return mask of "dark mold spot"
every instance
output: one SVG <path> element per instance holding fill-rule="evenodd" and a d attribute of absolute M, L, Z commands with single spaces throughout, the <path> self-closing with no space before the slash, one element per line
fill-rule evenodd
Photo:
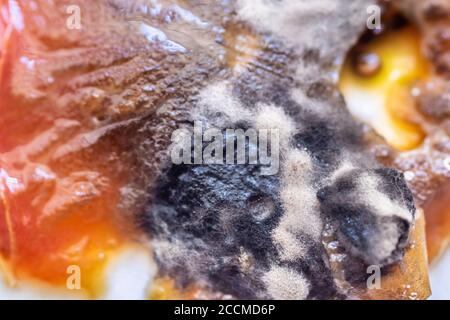
<path fill-rule="evenodd" d="M 305 129 L 298 133 L 293 137 L 293 142 L 296 148 L 301 149 L 306 149 L 315 160 L 322 164 L 327 165 L 333 163 L 334 159 L 338 157 L 340 151 L 338 142 L 336 144 L 336 133 L 332 131 L 326 121 L 310 119 Z"/>
<path fill-rule="evenodd" d="M 397 262 L 403 255 L 407 242 L 411 224 L 398 216 L 392 215 L 388 216 L 382 211 L 384 206 L 376 207 L 370 206 L 363 195 L 367 194 L 370 198 L 371 192 L 382 192 L 388 195 L 390 191 L 393 198 L 391 201 L 396 201 L 397 197 L 402 197 L 408 203 L 399 205 L 405 205 L 409 209 L 413 209 L 412 199 L 408 199 L 408 195 L 405 196 L 404 181 L 395 170 L 387 169 L 377 169 L 369 171 L 370 175 L 381 176 L 379 188 L 384 190 L 365 190 L 364 186 L 360 186 L 357 182 L 365 171 L 359 170 L 354 170 L 340 178 L 331 185 L 321 188 L 317 193 L 317 197 L 320 202 L 321 212 L 336 226 L 338 238 L 346 249 L 348 253 L 369 264 L 376 264 L 384 266 Z M 395 247 L 390 253 L 385 251 L 386 245 Z"/>
<path fill-rule="evenodd" d="M 416 210 L 412 193 L 408 187 L 405 180 L 403 173 L 397 170 L 389 168 L 382 168 L 374 170 L 381 178 L 381 188 L 380 192 L 384 193 L 393 201 L 397 201 L 401 205 L 405 205 L 414 217 Z"/>
<path fill-rule="evenodd" d="M 258 273 L 244 276 L 237 263 L 242 248 L 254 258 L 256 271 L 269 268 L 269 262 L 275 260 L 278 254 L 271 238 L 271 232 L 277 226 L 281 213 L 281 206 L 277 198 L 279 185 L 277 176 L 262 176 L 256 175 L 260 167 L 247 165 L 220 165 L 198 166 L 182 165 L 172 167 L 168 172 L 165 179 L 161 180 L 152 205 L 148 208 L 144 226 L 152 237 L 172 242 L 178 239 L 205 258 L 205 261 L 216 261 L 212 264 L 208 264 L 197 271 L 199 277 L 206 276 L 216 290 L 242 298 L 254 298 L 259 289 Z M 165 269 L 165 261 L 160 261 L 161 267 Z M 184 277 L 181 272 L 177 277 Z M 187 262 L 190 257 L 185 257 Z"/>

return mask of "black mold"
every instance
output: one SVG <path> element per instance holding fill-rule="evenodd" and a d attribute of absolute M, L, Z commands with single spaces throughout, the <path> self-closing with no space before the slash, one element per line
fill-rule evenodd
<path fill-rule="evenodd" d="M 371 171 L 354 170 L 339 179 L 331 185 L 324 187 L 317 192 L 322 214 L 329 218 L 337 226 L 338 236 L 348 252 L 369 264 L 374 264 L 385 266 L 400 260 L 406 247 L 411 223 L 398 216 L 385 216 L 375 208 L 369 206 L 361 195 L 370 194 L 371 190 L 359 190 L 355 188 L 365 188 L 356 183 L 360 178 L 362 173 L 381 177 L 378 191 L 392 197 L 391 201 L 397 201 L 399 196 L 405 203 L 400 203 L 410 209 L 414 208 L 414 204 L 405 189 L 406 184 L 401 174 L 392 169 L 376 169 Z M 377 247 L 381 241 L 385 240 L 384 234 L 393 227 L 397 230 L 398 236 L 396 240 L 395 249 L 390 255 L 380 259 Z M 413 210 L 410 215 L 413 217 Z"/>

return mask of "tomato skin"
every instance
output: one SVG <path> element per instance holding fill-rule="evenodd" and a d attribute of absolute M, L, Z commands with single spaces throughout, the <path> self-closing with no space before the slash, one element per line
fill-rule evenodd
<path fill-rule="evenodd" d="M 42 159 L 33 158 L 33 152 L 51 147 L 61 147 L 66 142 L 63 138 L 91 129 L 84 127 L 68 114 L 58 111 L 55 102 L 49 98 L 43 105 L 39 102 L 25 103 L 12 92 L 21 84 L 15 76 L 20 75 L 21 57 L 31 53 L 27 39 L 31 31 L 25 27 L 27 15 L 20 16 L 20 1 L 13 1 L 21 23 L 14 22 L 17 17 L 11 17 L 11 1 L 0 0 L 0 278 L 6 271 L 10 285 L 23 279 L 38 280 L 58 286 L 65 286 L 67 277 L 67 268 L 73 265 L 79 266 L 83 274 L 81 287 L 94 298 L 102 292 L 103 270 L 109 260 L 126 240 L 114 218 L 121 184 L 80 155 L 76 157 L 78 168 L 56 168 L 48 158 Z M 34 124 L 40 122 L 41 128 Z"/>

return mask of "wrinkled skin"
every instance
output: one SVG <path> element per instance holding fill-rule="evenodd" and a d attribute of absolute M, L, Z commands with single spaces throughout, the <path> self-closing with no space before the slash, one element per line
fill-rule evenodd
<path fill-rule="evenodd" d="M 245 5 L 265 5 L 260 3 L 218 1 L 200 5 L 193 1 L 179 1 L 180 5 L 200 20 L 193 19 L 174 7 L 175 1 L 161 1 L 163 10 L 153 13 L 150 1 L 135 1 L 148 7 L 143 11 L 125 1 L 77 1 L 36 1 L 38 8 L 33 10 L 25 1 L 19 1 L 28 27 L 23 42 L 34 55 L 40 58 L 33 72 L 18 63 L 11 83 L 27 80 L 28 87 L 13 87 L 13 91 L 30 110 L 28 125 L 35 127 L 34 132 L 42 131 L 53 123 L 43 115 L 55 104 L 65 115 L 69 109 L 72 116 L 84 129 L 70 136 L 63 150 L 50 151 L 50 165 L 54 168 L 65 168 L 65 164 L 74 162 L 73 149 L 102 167 L 110 176 L 130 177 L 119 205 L 125 217 L 133 219 L 150 240 L 161 275 L 169 275 L 181 288 L 194 284 L 211 291 L 239 298 L 331 299 L 347 297 L 347 293 L 335 282 L 321 238 L 321 231 L 327 225 L 346 254 L 342 264 L 349 283 L 359 285 L 364 283 L 365 269 L 370 263 L 385 268 L 402 259 L 414 217 L 414 203 L 401 174 L 381 166 L 365 150 L 365 132 L 361 124 L 351 118 L 336 87 L 336 75 L 341 61 L 365 26 L 365 10 L 370 1 L 335 1 L 337 5 L 328 7 L 329 0 L 316 1 L 305 11 L 306 1 L 280 3 L 280 12 L 290 12 L 290 16 L 283 20 L 299 34 L 298 38 L 259 28 L 252 17 L 248 17 L 239 10 Z M 173 165 L 169 156 L 172 132 L 180 127 L 189 128 L 198 120 L 221 129 L 254 127 L 251 120 L 224 112 L 199 111 L 203 89 L 225 80 L 231 90 L 225 98 L 235 100 L 243 112 L 257 112 L 259 105 L 272 106 L 293 124 L 284 138 L 280 172 L 272 176 L 259 175 L 259 165 Z M 68 3 L 80 5 L 83 14 L 82 31 L 66 30 L 64 8 Z M 381 193 L 389 204 L 403 212 L 402 216 L 370 201 L 372 193 Z M 160 37 L 156 42 L 149 34 L 148 26 L 162 30 L 177 47 Z M 292 202 L 282 194 L 302 194 L 307 197 L 304 204 Z M 299 153 L 307 164 L 299 166 L 288 159 Z M 286 244 L 276 236 L 277 231 L 290 236 Z M 294 288 L 276 286 L 291 281 L 299 285 Z M 112 163 L 108 159 L 112 150 L 118 157 Z M 298 166 L 293 178 L 287 169 Z M 387 249 L 379 240 L 386 238 L 389 244 Z M 80 146 L 78 134 L 88 142 Z M 285 227 L 285 218 L 295 222 Z M 332 12 L 334 19 L 323 19 Z M 39 26 L 42 21 L 48 26 L 43 29 Z M 281 131 L 284 125 L 274 124 Z M 366 178 L 375 183 L 365 184 Z"/>

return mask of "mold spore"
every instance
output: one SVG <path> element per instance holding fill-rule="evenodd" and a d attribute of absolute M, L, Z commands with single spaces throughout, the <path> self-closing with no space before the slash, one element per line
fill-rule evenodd
<path fill-rule="evenodd" d="M 366 23 L 360 16 L 369 1 L 292 1 L 255 1 L 239 0 L 237 4 L 237 19 L 251 25 L 267 42 L 255 68 L 249 68 L 236 75 L 222 74 L 200 89 L 190 106 L 190 122 L 201 120 L 207 127 L 228 128 L 278 129 L 280 133 L 280 173 L 270 176 L 259 176 L 260 165 L 168 165 L 168 169 L 160 174 L 145 212 L 142 225 L 151 238 L 161 273 L 175 278 L 181 287 L 195 283 L 237 298 L 305 299 L 310 298 L 330 299 L 344 296 L 334 281 L 327 254 L 320 240 L 325 222 L 331 221 L 348 255 L 365 263 L 386 266 L 401 259 L 406 246 L 414 212 L 414 204 L 404 181 L 395 170 L 381 168 L 371 156 L 363 153 L 361 125 L 350 116 L 329 72 L 334 68 L 332 62 L 344 55 Z M 184 120 L 179 126 L 191 125 Z"/>

